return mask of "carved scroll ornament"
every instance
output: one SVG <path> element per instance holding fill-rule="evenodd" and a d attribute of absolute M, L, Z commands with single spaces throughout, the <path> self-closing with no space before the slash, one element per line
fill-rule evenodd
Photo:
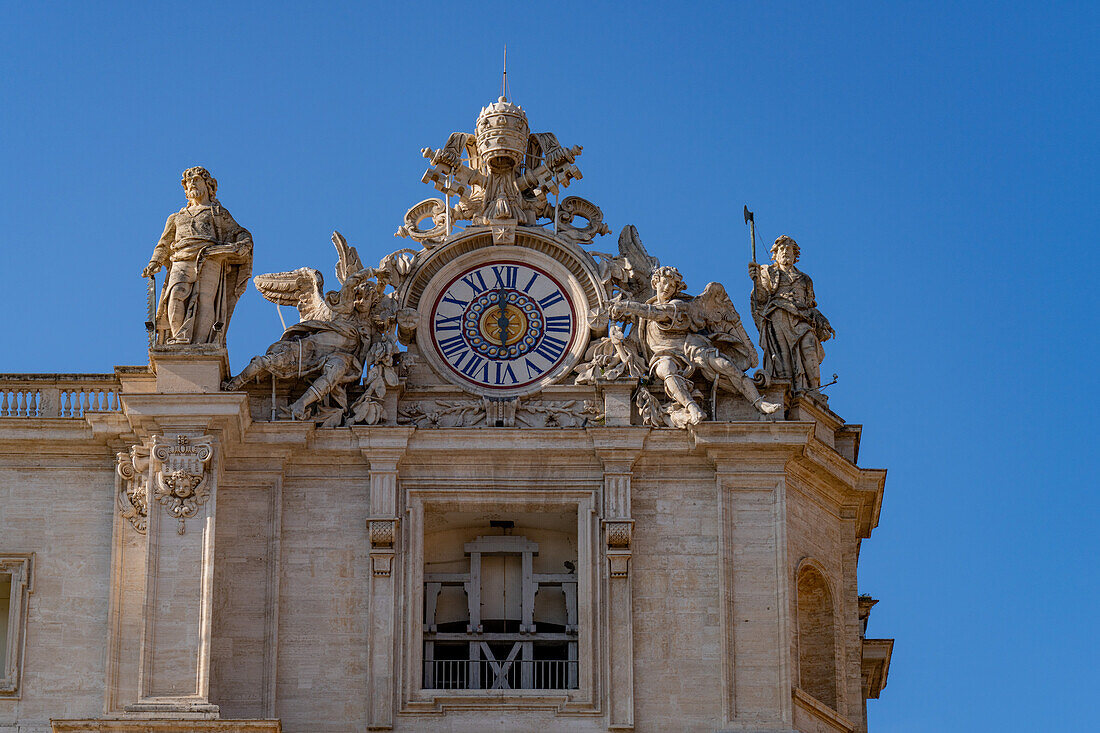
<path fill-rule="evenodd" d="M 116 498 L 121 515 L 141 534 L 146 534 L 148 507 L 148 473 L 150 457 L 150 447 L 142 445 L 135 445 L 127 452 L 118 452 L 117 457 L 116 473 L 121 480 L 117 484 Z"/>

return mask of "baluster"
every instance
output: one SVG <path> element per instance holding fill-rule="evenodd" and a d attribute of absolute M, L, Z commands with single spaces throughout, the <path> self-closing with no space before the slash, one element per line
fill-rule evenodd
<path fill-rule="evenodd" d="M 26 389 L 22 389 L 18 391 L 19 397 L 19 403 L 17 407 L 16 416 L 22 417 L 26 416 Z"/>
<path fill-rule="evenodd" d="M 67 389 L 62 391 L 62 398 L 60 408 L 60 417 L 69 417 L 71 414 L 71 395 L 70 390 Z"/>
<path fill-rule="evenodd" d="M 8 416 L 8 391 L 8 389 L 0 390 L 0 417 L 4 417 Z"/>
<path fill-rule="evenodd" d="M 95 389 L 93 395 L 93 411 L 105 411 L 105 396 L 102 389 Z"/>
<path fill-rule="evenodd" d="M 79 416 L 81 417 L 91 409 L 90 401 L 89 397 L 90 397 L 88 390 L 82 390 L 81 394 L 83 395 L 83 406 Z"/>
<path fill-rule="evenodd" d="M 119 396 L 119 392 L 112 390 L 111 394 L 112 396 L 112 404 L 111 411 L 120 411 Z"/>
<path fill-rule="evenodd" d="M 42 412 L 41 407 L 41 399 L 42 395 L 41 391 L 36 389 L 31 395 L 31 401 L 33 404 L 33 408 L 31 414 L 35 417 L 40 417 Z"/>

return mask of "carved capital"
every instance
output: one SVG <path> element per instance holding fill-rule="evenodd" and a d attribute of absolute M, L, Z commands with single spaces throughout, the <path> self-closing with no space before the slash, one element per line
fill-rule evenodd
<path fill-rule="evenodd" d="M 179 434 L 173 442 L 156 435 L 151 452 L 154 472 L 153 491 L 154 496 L 170 515 L 178 520 L 178 534 L 185 534 L 185 520 L 194 517 L 210 497 L 209 465 L 213 456 L 213 437 L 193 439 L 184 434 Z"/>
<path fill-rule="evenodd" d="M 615 578 L 626 578 L 629 574 L 629 568 L 631 557 L 630 552 L 610 552 L 609 550 L 608 554 L 610 577 Z"/>
<path fill-rule="evenodd" d="M 384 552 L 380 553 L 372 553 L 370 557 L 371 563 L 372 574 L 377 577 L 390 577 L 392 573 L 392 566 L 395 555 L 391 552 L 389 553 Z"/>

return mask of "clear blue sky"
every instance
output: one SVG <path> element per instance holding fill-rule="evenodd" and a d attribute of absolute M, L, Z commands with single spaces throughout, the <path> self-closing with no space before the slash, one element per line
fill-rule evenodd
<path fill-rule="evenodd" d="M 798 239 L 821 306 L 839 334 L 827 347 L 824 373 L 839 373 L 830 404 L 845 420 L 865 425 L 860 464 L 890 469 L 880 529 L 862 546 L 860 588 L 880 599 L 868 633 L 897 639 L 888 689 L 869 705 L 873 732 L 1080 730 L 1093 727 L 1099 653 L 1096 630 L 1098 507 L 1095 452 L 1097 323 L 1097 43 L 1100 21 L 1096 3 L 720 3 L 699 5 L 600 3 L 403 4 L 205 3 L 64 4 L 0 3 L 0 162 L 3 170 L 0 306 L 6 317 L 0 372 L 100 372 L 146 360 L 143 268 L 168 214 L 182 206 L 181 170 L 202 163 L 220 180 L 220 199 L 254 236 L 257 273 L 314 265 L 332 280 L 331 230 L 341 230 L 369 262 L 405 243 L 392 237 L 407 207 L 434 193 L 420 182 L 423 146 L 439 147 L 451 131 L 470 129 L 479 108 L 498 94 L 501 46 L 508 42 L 511 97 L 527 109 L 534 129 L 554 131 L 565 145 L 583 144 L 582 179 L 569 190 L 599 203 L 614 231 L 635 223 L 651 252 L 682 269 L 693 291 L 719 278 L 746 315 L 748 242 L 740 207 L 755 209 L 761 242 L 786 232 Z M 275 308 L 250 290 L 238 308 L 228 337 L 235 370 L 280 335 Z"/>

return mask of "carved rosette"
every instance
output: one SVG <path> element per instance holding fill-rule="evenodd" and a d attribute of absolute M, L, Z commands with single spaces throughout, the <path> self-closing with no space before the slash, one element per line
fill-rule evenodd
<path fill-rule="evenodd" d="M 185 520 L 194 517 L 210 497 L 208 465 L 213 455 L 212 438 L 205 437 L 194 440 L 181 433 L 174 442 L 165 442 L 159 437 L 155 438 L 152 450 L 152 456 L 156 463 L 154 486 L 154 496 L 178 522 L 178 534 L 185 534 Z"/>
<path fill-rule="evenodd" d="M 119 452 L 117 456 L 116 473 L 120 480 L 116 482 L 116 498 L 120 513 L 140 534 L 146 534 L 148 507 L 148 474 L 150 458 L 150 447 L 143 445 L 133 445 L 128 452 Z"/>

